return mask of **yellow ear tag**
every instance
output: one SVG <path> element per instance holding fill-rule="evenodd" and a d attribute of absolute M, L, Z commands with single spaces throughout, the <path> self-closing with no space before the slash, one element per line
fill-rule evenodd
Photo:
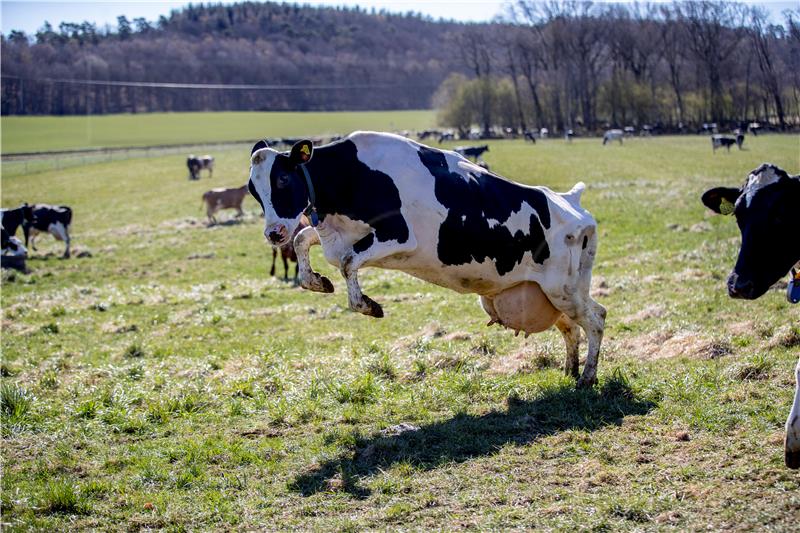
<path fill-rule="evenodd" d="M 734 204 L 727 199 L 723 197 L 720 202 L 719 210 L 722 215 L 730 215 L 734 213 L 735 208 Z"/>

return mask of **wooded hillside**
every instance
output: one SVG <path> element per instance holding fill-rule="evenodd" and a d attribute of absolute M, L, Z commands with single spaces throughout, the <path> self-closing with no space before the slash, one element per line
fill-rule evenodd
<path fill-rule="evenodd" d="M 410 109 L 430 107 L 430 96 L 449 72 L 459 69 L 458 58 L 453 56 L 450 35 L 464 28 L 457 24 L 429 20 L 417 15 L 401 15 L 352 9 L 320 8 L 287 4 L 249 2 L 232 5 L 196 5 L 177 11 L 153 24 L 140 18 L 132 22 L 121 16 L 117 31 L 104 33 L 90 23 L 63 24 L 56 30 L 46 24 L 33 38 L 17 32 L 3 38 L 2 49 L 2 114 L 66 114 L 206 110 L 287 110 Z M 100 81 L 299 86 L 312 88 L 264 89 L 200 89 L 90 85 L 38 80 L 58 80 L 87 79 Z"/>
<path fill-rule="evenodd" d="M 609 126 L 652 125 L 667 131 L 688 131 L 713 121 L 726 130 L 756 120 L 780 129 L 800 125 L 800 9 L 785 11 L 778 24 L 759 9 L 735 2 L 707 1 L 620 5 L 569 0 L 516 0 L 505 22 L 465 24 L 360 9 L 318 8 L 288 4 L 246 2 L 233 5 L 191 5 L 155 22 L 120 17 L 117 29 L 101 31 L 90 23 L 61 24 L 57 30 L 46 24 L 32 37 L 16 31 L 2 38 L 2 114 L 70 114 L 206 110 L 340 110 L 440 108 L 442 125 L 465 130 L 477 124 L 485 130 L 497 125 L 518 130 L 546 127 L 557 133 L 569 129 L 595 131 Z"/>

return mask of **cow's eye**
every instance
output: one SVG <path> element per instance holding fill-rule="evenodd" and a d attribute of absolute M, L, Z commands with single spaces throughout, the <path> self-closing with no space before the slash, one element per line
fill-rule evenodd
<path fill-rule="evenodd" d="M 288 186 L 290 182 L 289 176 L 284 174 L 277 177 L 276 186 L 276 187 L 280 189 L 284 188 Z"/>

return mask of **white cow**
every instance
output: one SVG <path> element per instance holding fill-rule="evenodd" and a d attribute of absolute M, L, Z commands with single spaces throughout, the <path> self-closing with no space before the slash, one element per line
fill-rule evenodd
<path fill-rule="evenodd" d="M 361 267 L 372 266 L 400 270 L 427 281 L 463 293 L 477 293 L 493 322 L 531 334 L 555 324 L 563 334 L 567 348 L 565 371 L 577 378 L 579 327 L 585 331 L 589 350 L 579 385 L 590 386 L 595 382 L 598 356 L 603 334 L 606 310 L 590 297 L 591 271 L 597 247 L 596 221 L 579 204 L 585 186 L 581 183 L 563 195 L 542 187 L 532 187 L 514 183 L 485 170 L 452 151 L 434 149 L 402 137 L 386 133 L 356 132 L 340 141 L 314 149 L 310 141 L 297 142 L 289 153 L 280 153 L 259 142 L 252 150 L 249 189 L 261 204 L 265 215 L 265 235 L 272 246 L 287 244 L 305 211 L 316 227 L 305 228 L 293 239 L 300 269 L 300 285 L 314 291 L 333 292 L 332 282 L 310 269 L 309 247 L 321 243 L 325 258 L 340 270 L 347 283 L 350 309 L 375 317 L 383 316 L 382 307 L 362 292 L 356 275 Z M 527 302 L 522 310 L 514 302 Z"/>

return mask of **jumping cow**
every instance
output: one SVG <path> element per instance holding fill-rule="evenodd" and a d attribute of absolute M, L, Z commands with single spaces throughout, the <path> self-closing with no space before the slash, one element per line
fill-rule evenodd
<path fill-rule="evenodd" d="M 725 147 L 730 153 L 730 148 L 735 144 L 741 151 L 744 140 L 744 135 L 740 133 L 741 134 L 737 134 L 735 138 L 718 134 L 712 135 L 711 139 L 713 152 L 716 152 L 717 148 Z"/>
<path fill-rule="evenodd" d="M 208 191 L 203 194 L 202 199 L 206 207 L 207 215 L 210 224 L 217 224 L 214 214 L 221 209 L 237 209 L 236 217 L 241 217 L 245 214 L 242 209 L 242 203 L 248 191 L 247 185 L 237 188 L 216 188 Z"/>
<path fill-rule="evenodd" d="M 702 195 L 702 202 L 716 213 L 734 214 L 742 236 L 742 240 L 737 261 L 727 281 L 727 289 L 730 297 L 751 300 L 756 299 L 765 294 L 767 290 L 800 263 L 800 241 L 797 237 L 797 231 L 800 226 L 800 176 L 791 176 L 773 164 L 763 164 L 749 174 L 747 180 L 741 188 L 720 187 L 709 190 Z M 785 449 L 785 463 L 790 468 L 800 468 L 800 360 L 796 368 L 796 388 L 794 402 L 786 424 Z M 790 285 L 790 291 L 795 283 L 800 284 L 800 278 L 795 277 Z M 790 293 L 790 301 L 796 301 Z"/>
<path fill-rule="evenodd" d="M 483 145 L 479 146 L 458 146 L 453 150 L 466 158 L 476 160 L 485 152 L 489 151 L 489 145 Z"/>
<path fill-rule="evenodd" d="M 187 165 L 190 174 L 189 177 L 190 180 L 195 180 L 199 179 L 201 170 L 206 169 L 209 173 L 209 178 L 213 177 L 214 158 L 210 155 L 206 155 L 199 157 L 195 157 L 194 155 L 190 155 L 187 159 Z"/>
<path fill-rule="evenodd" d="M 65 250 L 63 257 L 70 258 L 70 245 L 71 241 L 69 233 L 69 229 L 72 218 L 72 209 L 66 206 L 56 206 L 44 204 L 35 204 L 30 207 L 32 216 L 23 223 L 23 229 L 25 236 L 25 247 L 30 245 L 31 249 L 36 250 L 34 241 L 39 232 L 49 232 L 55 239 L 65 242 Z"/>
<path fill-rule="evenodd" d="M 611 141 L 618 140 L 621 146 L 623 144 L 623 140 L 624 134 L 623 130 L 617 129 L 608 130 L 604 133 L 603 140 L 603 145 L 605 145 Z"/>
<path fill-rule="evenodd" d="M 314 149 L 310 141 L 301 141 L 282 154 L 259 142 L 252 149 L 249 189 L 264 211 L 266 239 L 274 246 L 288 244 L 304 213 L 308 214 L 313 226 L 301 230 L 294 239 L 302 288 L 320 292 L 334 292 L 330 280 L 311 270 L 309 248 L 320 243 L 327 261 L 338 267 L 347 284 L 349 308 L 377 319 L 383 316 L 382 306 L 361 292 L 357 270 L 369 266 L 400 270 L 421 279 L 459 292 L 478 294 L 492 322 L 529 334 L 556 325 L 564 337 L 567 349 L 565 372 L 578 377 L 578 345 L 582 328 L 588 340 L 588 354 L 578 386 L 594 385 L 607 310 L 590 297 L 591 272 L 597 248 L 597 231 L 595 219 L 579 205 L 585 185 L 579 183 L 568 193 L 558 194 L 544 187 L 532 187 L 511 182 L 476 165 L 455 152 L 435 149 L 389 133 L 355 132 L 341 141 Z"/>

